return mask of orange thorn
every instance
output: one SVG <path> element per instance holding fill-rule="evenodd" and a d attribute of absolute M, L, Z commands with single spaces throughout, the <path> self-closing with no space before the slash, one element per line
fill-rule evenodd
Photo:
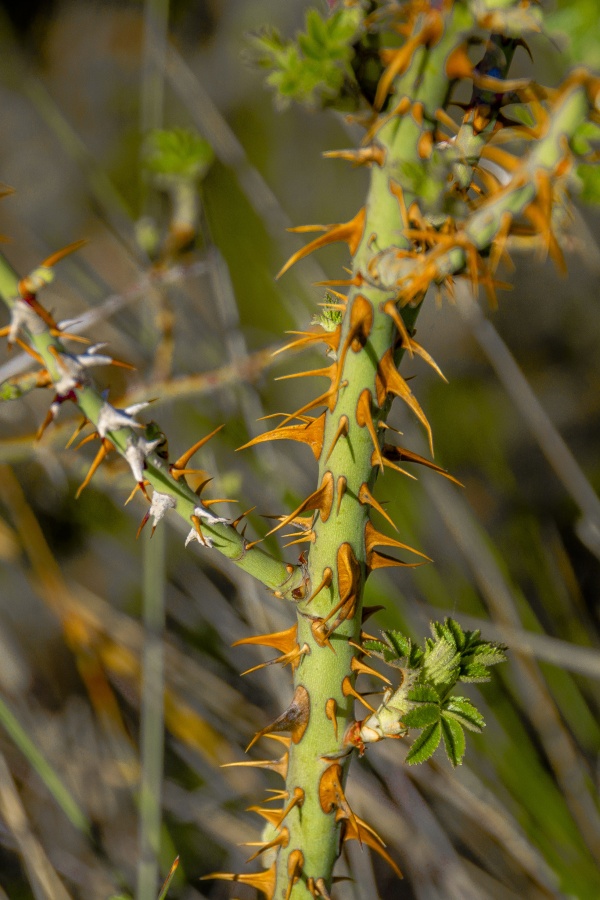
<path fill-rule="evenodd" d="M 251 550 L 254 547 L 260 543 L 265 539 L 257 539 L 251 542 L 246 542 L 244 545 L 244 552 Z"/>
<path fill-rule="evenodd" d="M 342 786 L 343 772 L 341 765 L 337 762 L 333 762 L 322 774 L 319 784 L 319 799 L 322 810 L 327 814 L 336 809 L 336 821 L 343 819 L 353 820 L 356 824 L 354 814 L 347 800 Z"/>
<path fill-rule="evenodd" d="M 284 440 L 288 439 L 307 444 L 311 449 L 316 459 L 319 459 L 322 450 L 325 420 L 325 412 L 318 417 L 311 419 L 305 424 L 281 426 L 257 436 L 238 449 L 242 450 L 260 443 L 273 440 Z"/>
<path fill-rule="evenodd" d="M 257 635 L 238 640 L 231 645 L 233 647 L 244 645 L 253 645 L 268 646 L 278 650 L 283 653 L 287 653 L 293 648 L 297 646 L 297 636 L 298 626 L 295 624 L 288 629 L 278 632 Z"/>
<path fill-rule="evenodd" d="M 245 517 L 257 507 L 253 506 L 245 511 L 237 518 L 231 523 L 233 528 L 237 530 L 237 527 L 244 517 Z"/>
<path fill-rule="evenodd" d="M 293 744 L 299 743 L 308 725 L 310 710 L 310 700 L 308 692 L 303 685 L 299 685 L 289 706 L 279 717 L 255 735 L 246 749 L 246 753 L 261 737 L 273 732 L 290 731 Z"/>
<path fill-rule="evenodd" d="M 397 465 L 396 465 L 384 456 L 383 459 L 384 467 L 390 468 L 400 473 L 413 480 L 417 480 L 416 476 Z M 371 464 L 375 465 L 376 462 L 375 455 L 373 452 L 371 460 Z"/>
<path fill-rule="evenodd" d="M 203 505 L 206 507 L 209 507 L 215 504 L 220 503 L 235 503 L 240 502 L 234 498 L 215 498 L 213 499 L 208 499 L 203 501 Z"/>
<path fill-rule="evenodd" d="M 429 562 L 433 561 L 427 555 L 394 538 L 381 533 L 376 530 L 369 520 L 365 525 L 364 535 L 365 543 L 365 547 L 368 557 L 374 546 L 386 546 L 406 550 L 419 556 Z"/>
<path fill-rule="evenodd" d="M 75 449 L 78 450 L 83 446 L 88 443 L 98 438 L 99 436 L 98 432 L 95 431 L 80 440 Z"/>
<path fill-rule="evenodd" d="M 200 539 L 205 546 L 209 546 L 203 534 L 201 525 L 201 521 L 198 515 L 193 514 L 190 518 L 194 528 Z"/>
<path fill-rule="evenodd" d="M 292 667 L 292 671 L 296 669 L 302 656 L 310 652 L 310 648 L 305 642 L 302 647 L 296 646 L 290 651 L 275 658 L 257 665 L 241 673 L 242 677 L 274 664 L 280 664 L 284 666 L 290 663 Z"/>
<path fill-rule="evenodd" d="M 246 860 L 246 863 L 250 863 L 264 852 L 275 847 L 279 847 L 286 848 L 289 842 L 289 831 L 287 828 L 283 828 L 280 833 L 272 840 L 268 842 L 245 842 L 242 846 L 257 846 L 260 848 Z"/>
<path fill-rule="evenodd" d="M 291 810 L 296 806 L 300 807 L 304 804 L 305 794 L 301 788 L 297 787 L 294 790 L 293 795 L 287 806 L 283 809 L 279 815 L 279 818 L 275 827 L 280 827 L 283 822 Z"/>
<path fill-rule="evenodd" d="M 329 450 L 325 459 L 325 463 L 328 461 L 340 437 L 348 435 L 349 429 L 349 421 L 347 415 L 342 415 L 339 421 L 338 427 L 332 440 Z"/>
<path fill-rule="evenodd" d="M 385 464 L 402 472 L 410 477 L 414 477 L 398 467 L 392 465 L 392 461 L 404 461 L 417 463 L 436 472 L 461 487 L 465 487 L 462 483 L 444 469 L 426 458 L 405 448 L 386 443 L 384 443 L 382 450 Z"/>
<path fill-rule="evenodd" d="M 80 422 L 66 444 L 65 449 L 70 448 L 74 441 L 89 422 L 86 416 Z"/>
<path fill-rule="evenodd" d="M 362 237 L 366 212 L 363 206 L 354 218 L 345 223 L 327 226 L 301 226 L 295 229 L 287 230 L 304 232 L 314 230 L 325 230 L 325 234 L 315 239 L 292 255 L 275 277 L 280 278 L 291 266 L 308 255 L 315 250 L 334 242 L 342 241 L 348 245 L 351 255 L 355 254 Z"/>
<path fill-rule="evenodd" d="M 307 605 L 312 602 L 315 597 L 326 587 L 328 587 L 332 584 L 333 574 L 331 567 L 326 567 L 323 571 L 323 577 L 321 581 L 317 587 L 306 601 L 305 601 Z"/>
<path fill-rule="evenodd" d="M 136 484 L 129 495 L 124 504 L 125 506 L 129 504 L 133 498 L 135 496 L 136 492 L 141 490 L 141 488 L 140 484 L 136 483 Z"/>
<path fill-rule="evenodd" d="M 367 561 L 367 565 L 370 571 L 373 571 L 380 568 L 395 567 L 417 567 L 424 564 L 422 563 L 407 563 L 383 553 L 373 550 L 369 555 Z"/>
<path fill-rule="evenodd" d="M 353 821 L 349 819 L 343 821 L 343 841 L 352 840 L 357 840 L 361 843 L 365 843 L 379 854 L 383 859 L 387 861 L 399 878 L 403 877 L 400 869 L 386 851 L 384 842 L 374 829 L 369 826 L 360 817 L 355 816 Z"/>
<path fill-rule="evenodd" d="M 296 532 L 283 537 L 290 538 L 294 537 L 296 539 L 287 541 L 283 546 L 286 548 L 303 543 L 314 543 L 316 539 L 316 535 L 315 531 L 308 531 L 310 532 L 300 533 Z"/>
<path fill-rule="evenodd" d="M 376 711 L 364 698 L 361 694 L 356 691 L 352 685 L 349 676 L 345 676 L 342 683 L 342 692 L 345 697 L 352 696 L 364 705 L 371 713 L 375 713 Z"/>
<path fill-rule="evenodd" d="M 76 251 L 88 243 L 88 239 L 80 239 L 62 248 L 49 256 L 40 264 L 40 268 L 51 268 L 68 255 Z"/>
<path fill-rule="evenodd" d="M 330 514 L 333 500 L 333 474 L 328 471 L 324 474 L 321 486 L 300 504 L 298 508 L 292 513 L 284 518 L 281 522 L 267 533 L 267 536 L 288 525 L 297 516 L 303 511 L 312 510 L 319 510 L 323 522 L 327 521 Z"/>
<path fill-rule="evenodd" d="M 381 470 L 383 470 L 384 462 L 381 453 L 380 446 L 371 411 L 372 403 L 372 396 L 369 389 L 365 388 L 360 394 L 356 410 L 356 419 L 359 426 L 364 427 L 366 426 L 374 446 L 374 452 L 373 454 L 379 465 Z"/>
<path fill-rule="evenodd" d="M 136 533 L 136 540 L 139 539 L 141 533 L 149 518 L 149 510 L 143 517 Z"/>
<path fill-rule="evenodd" d="M 427 432 L 430 448 L 433 456 L 433 441 L 431 427 L 421 407 L 404 379 L 397 370 L 394 361 L 392 348 L 390 348 L 379 361 L 376 378 L 376 383 L 378 398 L 378 403 L 380 407 L 384 404 L 387 394 L 394 394 L 404 400 L 424 426 Z"/>
<path fill-rule="evenodd" d="M 447 128 L 455 135 L 459 133 L 459 127 L 455 121 L 451 117 L 443 108 L 438 108 L 435 115 L 436 119 Z"/>
<path fill-rule="evenodd" d="M 224 427 L 224 424 L 219 426 L 206 436 L 198 441 L 181 456 L 177 461 L 172 464 L 171 471 L 172 476 L 177 480 L 183 473 L 177 470 L 184 470 L 192 456 L 204 445 Z"/>
<path fill-rule="evenodd" d="M 326 703 L 326 715 L 328 719 L 332 722 L 334 730 L 335 738 L 337 742 L 338 737 L 337 708 L 337 701 L 333 698 L 329 698 Z"/>
<path fill-rule="evenodd" d="M 361 504 L 371 506 L 376 510 L 390 523 L 394 530 L 398 531 L 397 527 L 390 516 L 373 496 L 370 491 L 366 482 L 361 485 L 358 494 L 358 499 Z"/>
<path fill-rule="evenodd" d="M 353 656 L 351 663 L 351 670 L 358 674 L 367 674 L 382 680 L 386 685 L 391 685 L 391 681 L 371 667 L 354 657 Z"/>
<path fill-rule="evenodd" d="M 325 367 L 296 373 L 292 373 L 280 376 L 274 379 L 275 381 L 286 380 L 305 377 L 328 377 L 333 381 L 336 374 L 336 364 Z"/>
<path fill-rule="evenodd" d="M 277 773 L 285 780 L 287 776 L 288 766 L 288 754 L 284 753 L 282 757 L 278 760 L 241 761 L 222 764 L 221 767 L 253 767 L 269 769 Z"/>
<path fill-rule="evenodd" d="M 358 149 L 330 151 L 325 152 L 322 154 L 324 158 L 339 159 L 350 161 L 356 166 L 376 164 L 382 166 L 385 161 L 385 151 L 380 145 L 374 144 L 369 145 Z"/>
<path fill-rule="evenodd" d="M 249 885 L 264 894 L 267 900 L 273 900 L 276 881 L 276 864 L 274 864 L 268 869 L 257 873 L 245 874 L 235 874 L 216 872 L 203 876 L 200 880 L 218 879 L 232 881 Z"/>
<path fill-rule="evenodd" d="M 314 343 L 325 343 L 331 351 L 336 351 L 339 344 L 340 327 L 338 325 L 335 330 L 331 332 L 326 331 L 323 329 L 317 332 L 306 332 L 290 331 L 285 333 L 299 335 L 299 338 L 280 348 L 273 352 L 272 356 L 276 356 L 281 353 L 291 350 L 296 350 Z"/>
<path fill-rule="evenodd" d="M 84 480 L 76 492 L 75 498 L 78 499 L 85 488 L 90 482 L 94 474 L 110 451 L 114 448 L 112 444 L 107 438 L 102 438 L 101 445 L 92 463 Z"/>
<path fill-rule="evenodd" d="M 399 183 L 392 179 L 390 179 L 389 184 L 390 192 L 397 198 L 400 208 L 400 212 L 404 230 L 409 228 L 409 219 L 405 201 L 403 189 Z"/>
<path fill-rule="evenodd" d="M 411 357 L 413 356 L 412 341 L 405 324 L 397 309 L 395 300 L 391 299 L 383 303 L 382 310 L 393 319 L 402 341 L 402 346 L 405 347 Z"/>
<path fill-rule="evenodd" d="M 311 631 L 315 640 L 320 647 L 324 647 L 327 646 L 335 655 L 335 650 L 330 640 L 333 630 L 328 629 L 325 622 L 322 618 L 316 618 L 311 623 Z"/>
<path fill-rule="evenodd" d="M 291 896 L 294 885 L 301 879 L 304 862 L 304 856 L 299 849 L 295 849 L 289 854 L 288 861 L 288 882 L 284 900 L 288 900 Z"/>
<path fill-rule="evenodd" d="M 270 824 L 275 827 L 277 827 L 277 823 L 280 815 L 279 811 L 274 809 L 266 808 L 254 805 L 247 808 L 247 812 L 253 812 L 265 819 Z"/>
<path fill-rule="evenodd" d="M 44 363 L 43 357 L 36 351 L 20 338 L 16 335 L 15 341 L 22 350 L 23 350 L 37 362 L 41 365 L 45 364 Z M 52 346 L 50 349 L 53 350 Z"/>

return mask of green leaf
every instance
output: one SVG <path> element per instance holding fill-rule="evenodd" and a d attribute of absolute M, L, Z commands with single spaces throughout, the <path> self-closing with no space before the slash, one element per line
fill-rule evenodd
<path fill-rule="evenodd" d="M 465 646 L 466 640 L 465 633 L 459 623 L 450 618 L 445 619 L 446 633 L 451 636 L 457 649 L 461 649 Z M 467 636 L 470 634 L 468 631 Z"/>
<path fill-rule="evenodd" d="M 408 692 L 408 700 L 420 703 L 434 703 L 439 705 L 440 700 L 439 695 L 435 688 L 432 686 L 424 684 L 417 684 Z"/>
<path fill-rule="evenodd" d="M 395 652 L 397 657 L 400 658 L 407 657 L 410 653 L 412 642 L 411 640 L 399 631 L 393 630 L 383 632 L 383 636 L 389 645 Z"/>
<path fill-rule="evenodd" d="M 461 666 L 461 672 L 459 680 L 463 682 L 468 682 L 472 683 L 477 682 L 486 682 L 490 680 L 490 675 L 485 665 L 478 663 L 472 663 L 470 664 Z"/>
<path fill-rule="evenodd" d="M 447 717 L 442 713 L 441 726 L 445 749 L 449 760 L 453 766 L 460 765 L 464 756 L 466 745 L 465 735 L 461 724 L 453 718 Z"/>
<path fill-rule="evenodd" d="M 363 648 L 367 650 L 372 653 L 383 655 L 385 651 L 389 649 L 384 643 L 378 640 L 375 639 L 363 641 Z"/>
<path fill-rule="evenodd" d="M 173 129 L 156 129 L 148 135 L 144 150 L 144 166 L 151 173 L 158 176 L 173 176 L 196 180 L 203 177 L 214 160 L 214 153 L 209 143 L 198 134 L 193 131 L 181 128 Z"/>
<path fill-rule="evenodd" d="M 414 741 L 406 757 L 406 762 L 411 765 L 422 763 L 431 757 L 439 745 L 441 738 L 441 724 L 437 722 L 424 730 Z"/>
<path fill-rule="evenodd" d="M 413 708 L 408 712 L 403 715 L 402 720 L 405 725 L 410 728 L 421 728 L 435 723 L 439 721 L 441 712 L 439 704 L 425 703 Z"/>
<path fill-rule="evenodd" d="M 421 728 L 435 723 L 439 721 L 441 709 L 440 706 L 440 700 L 436 690 L 432 686 L 420 684 L 413 687 L 408 693 L 408 699 L 411 704 L 409 711 L 403 715 L 403 721 L 406 726 L 413 728 Z"/>
<path fill-rule="evenodd" d="M 483 716 L 471 702 L 467 698 L 461 697 L 451 697 L 443 704 L 443 716 L 455 719 L 468 729 L 476 732 L 480 732 L 485 724 Z"/>
<path fill-rule="evenodd" d="M 435 643 L 428 639 L 423 664 L 423 680 L 438 684 L 452 684 L 458 679 L 461 654 L 456 649 L 453 638 L 451 644 L 443 635 Z"/>
<path fill-rule="evenodd" d="M 491 643 L 487 643 L 481 642 L 470 655 L 477 663 L 486 666 L 496 665 L 506 660 L 506 646 L 501 644 Z"/>
<path fill-rule="evenodd" d="M 296 41 L 284 42 L 276 32 L 267 32 L 250 39 L 256 61 L 259 65 L 273 70 L 267 79 L 267 83 L 277 91 L 279 104 L 284 106 L 293 100 L 312 106 L 327 106 L 352 96 L 346 90 L 346 83 L 355 80 L 351 64 L 355 54 L 354 45 L 359 39 L 362 30 L 363 10 L 358 6 L 351 9 L 342 9 L 325 18 L 315 9 L 308 9 L 305 21 L 305 31 L 297 36 Z"/>

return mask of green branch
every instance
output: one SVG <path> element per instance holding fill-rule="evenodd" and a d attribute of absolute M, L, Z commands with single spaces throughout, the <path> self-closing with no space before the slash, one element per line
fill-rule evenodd
<path fill-rule="evenodd" d="M 74 401 L 98 433 L 100 440 L 106 440 L 127 461 L 137 484 L 149 483 L 154 489 L 149 514 L 155 526 L 170 508 L 190 525 L 188 540 L 195 539 L 203 546 L 212 547 L 254 577 L 280 597 L 291 598 L 294 591 L 302 588 L 303 574 L 300 567 L 287 564 L 247 541 L 231 524 L 211 511 L 178 474 L 177 469 L 159 454 L 164 437 L 153 425 L 143 426 L 135 417 L 145 403 L 124 409 L 114 408 L 96 389 L 87 372 L 94 364 L 109 364 L 112 360 L 92 347 L 77 355 L 66 352 L 59 328 L 50 327 L 34 307 L 20 296 L 18 276 L 4 257 L 0 256 L 0 295 L 11 312 L 11 322 L 18 332 L 23 332 L 44 366 L 57 393 L 53 413 L 68 399 Z"/>

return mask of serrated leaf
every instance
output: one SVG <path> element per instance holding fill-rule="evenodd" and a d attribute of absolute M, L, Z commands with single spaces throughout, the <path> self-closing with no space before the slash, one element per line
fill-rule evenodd
<path fill-rule="evenodd" d="M 429 726 L 417 737 L 411 746 L 406 758 L 406 762 L 411 765 L 422 763 L 431 757 L 439 745 L 441 738 L 441 725 L 438 721 L 437 723 Z"/>
<path fill-rule="evenodd" d="M 470 683 L 490 681 L 491 677 L 485 665 L 477 663 L 473 663 L 461 667 L 461 673 L 458 681 Z"/>
<path fill-rule="evenodd" d="M 485 724 L 483 716 L 469 700 L 463 697 L 451 697 L 443 704 L 443 715 L 447 717 L 452 717 L 465 727 L 471 731 L 480 732 Z"/>
<path fill-rule="evenodd" d="M 442 713 L 441 726 L 445 749 L 449 760 L 454 767 L 461 764 L 463 759 L 466 747 L 466 741 L 464 732 L 460 723 L 455 719 Z"/>
<path fill-rule="evenodd" d="M 434 703 L 439 705 L 440 700 L 439 695 L 433 686 L 424 684 L 417 684 L 408 692 L 408 700 L 420 703 Z"/>
<path fill-rule="evenodd" d="M 454 637 L 453 629 L 448 625 L 448 619 L 443 623 L 434 623 L 437 627 L 438 637 L 443 640 L 448 644 L 456 649 L 457 647 Z"/>
<path fill-rule="evenodd" d="M 498 664 L 506 660 L 506 646 L 502 644 L 482 643 L 477 647 L 468 655 L 475 661 L 486 666 L 490 666 Z"/>
<path fill-rule="evenodd" d="M 428 703 L 424 703 L 413 708 L 402 716 L 402 720 L 405 725 L 410 728 L 421 728 L 435 723 L 439 721 L 441 712 L 439 704 Z"/>
<path fill-rule="evenodd" d="M 466 640 L 470 633 L 465 634 L 460 624 L 451 618 L 447 618 L 445 624 L 448 631 L 452 636 L 452 638 L 457 649 L 461 649 L 465 646 Z"/>
<path fill-rule="evenodd" d="M 423 663 L 423 674 L 424 680 L 437 684 L 453 684 L 459 676 L 460 654 L 456 649 L 453 642 L 449 643 L 442 637 L 433 644 L 428 644 Z"/>
<path fill-rule="evenodd" d="M 375 653 L 382 654 L 389 649 L 384 643 L 375 639 L 363 641 L 363 647 L 370 652 Z"/>
<path fill-rule="evenodd" d="M 412 645 L 412 641 L 399 631 L 393 630 L 383 632 L 383 636 L 389 645 L 395 652 L 398 658 L 409 656 Z"/>

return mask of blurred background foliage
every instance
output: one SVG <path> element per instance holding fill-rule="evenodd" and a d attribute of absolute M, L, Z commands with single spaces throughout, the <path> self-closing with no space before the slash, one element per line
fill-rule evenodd
<path fill-rule="evenodd" d="M 289 329 L 306 328 L 324 293 L 312 283 L 335 275 L 347 260 L 335 249 L 301 263 L 278 283 L 273 275 L 300 242 L 283 230 L 290 224 L 345 221 L 361 205 L 366 174 L 320 156 L 322 151 L 347 146 L 361 136 L 339 116 L 293 108 L 277 114 L 257 68 L 244 66 L 245 34 L 267 23 L 291 36 L 304 20 L 305 2 L 172 0 L 167 44 L 160 24 L 164 3 L 49 0 L 0 6 L 0 178 L 17 191 L 0 205 L 5 253 L 23 275 L 64 244 L 84 236 L 88 246 L 62 263 L 43 300 L 59 319 L 78 318 L 87 334 L 136 366 L 135 374 L 110 373 L 111 399 L 156 399 L 151 410 L 176 456 L 221 422 L 226 429 L 202 451 L 213 497 L 237 497 L 241 503 L 218 508 L 231 517 L 253 506 L 248 535 L 263 535 L 270 527 L 261 514 L 280 514 L 312 490 L 313 461 L 293 447 L 263 445 L 237 456 L 234 449 L 264 428 L 257 418 L 301 405 L 302 387 L 272 378 L 290 371 L 291 359 L 271 356 Z M 598 212 L 576 208 L 563 236 L 570 276 L 560 281 L 550 264 L 515 250 L 514 292 L 502 296 L 499 310 L 429 302 L 419 321 L 419 338 L 450 379 L 446 386 L 415 359 L 404 364 L 435 431 L 436 459 L 464 483 L 463 491 L 424 471 L 416 483 L 387 474 L 377 487 L 407 543 L 414 542 L 436 560 L 433 566 L 369 579 L 367 603 L 384 605 L 369 628 L 402 627 L 420 639 L 430 617 L 448 615 L 510 645 L 510 660 L 474 696 L 488 727 L 471 741 L 464 766 L 453 772 L 443 758 L 408 770 L 400 741 L 377 746 L 355 764 L 349 789 L 352 806 L 376 825 L 405 874 L 403 883 L 358 847 L 346 853 L 337 870 L 354 878 L 335 887 L 339 898 L 594 898 L 600 896 L 599 717 L 600 400 L 598 287 L 600 264 Z M 150 810 L 139 803 L 140 761 L 140 711 L 143 695 L 143 585 L 151 582 L 165 596 L 165 737 L 159 860 L 163 878 L 177 853 L 181 861 L 168 895 L 186 900 L 232 896 L 228 885 L 198 880 L 212 870 L 240 871 L 251 850 L 238 844 L 259 839 L 258 819 L 246 811 L 272 783 L 257 770 L 218 767 L 242 759 L 251 736 L 290 700 L 286 679 L 271 669 L 240 679 L 238 675 L 270 654 L 229 645 L 251 633 L 288 627 L 291 613 L 214 553 L 183 547 L 182 522 L 134 541 L 146 505 L 138 496 L 124 508 L 131 484 L 119 461 L 104 463 L 77 502 L 73 497 L 93 458 L 93 449 L 63 449 L 78 420 L 66 409 L 38 443 L 33 439 L 49 403 L 45 392 L 32 392 L 23 400 L 0 405 L 0 897 L 101 899 L 140 892 L 139 830 Z M 554 85 L 573 63 L 600 64 L 596 0 L 547 4 L 553 37 L 531 41 L 539 80 Z M 155 127 L 196 131 L 212 148 L 216 160 L 190 139 L 201 160 L 193 173 L 196 234 L 177 227 L 173 195 L 143 167 L 145 134 Z M 17 377 L 27 364 L 16 350 L 2 357 L 1 380 Z M 421 438 L 401 416 L 406 446 L 423 451 Z M 531 62 L 519 50 L 514 72 L 531 73 Z M 153 13 L 158 24 L 150 41 L 144 24 Z M 234 895 L 249 898 L 254 892 L 240 884 Z"/>

